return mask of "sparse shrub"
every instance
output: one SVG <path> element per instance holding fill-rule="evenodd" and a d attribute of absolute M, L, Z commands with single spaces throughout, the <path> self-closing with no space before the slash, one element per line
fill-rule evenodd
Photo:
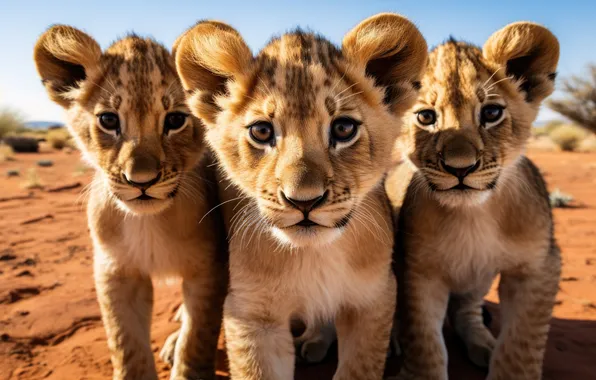
<path fill-rule="evenodd" d="M 16 169 L 11 169 L 6 172 L 7 177 L 16 177 L 20 175 L 20 171 Z"/>
<path fill-rule="evenodd" d="M 550 108 L 590 131 L 596 134 L 596 64 L 590 64 L 586 74 L 581 76 L 572 76 L 562 81 L 562 90 L 566 97 L 556 99 L 550 99 L 547 103 Z"/>
<path fill-rule="evenodd" d="M 550 135 L 551 140 L 557 144 L 562 150 L 567 151 L 575 151 L 578 147 L 581 142 L 586 138 L 586 131 L 579 127 L 570 124 L 566 124 L 558 127 L 551 132 Z"/>
<path fill-rule="evenodd" d="M 3 144 L 0 143 L 0 162 L 11 161 L 15 160 L 14 159 L 14 152 L 12 148 L 10 146 Z"/>
<path fill-rule="evenodd" d="M 66 129 L 60 128 L 54 128 L 56 129 L 49 130 L 46 136 L 46 139 L 54 149 L 61 150 L 68 145 L 68 141 L 70 138 L 70 134 Z"/>
<path fill-rule="evenodd" d="M 37 172 L 35 168 L 30 168 L 27 173 L 27 177 L 26 182 L 22 183 L 23 188 L 31 190 L 34 189 L 43 189 L 43 185 Z"/>
<path fill-rule="evenodd" d="M 532 135 L 536 137 L 543 136 L 548 136 L 556 129 L 565 124 L 565 122 L 561 120 L 558 120 L 554 119 L 556 120 L 551 120 L 541 126 L 534 126 L 532 129 Z"/>
<path fill-rule="evenodd" d="M 4 144 L 10 146 L 14 152 L 19 153 L 37 153 L 39 150 L 39 144 L 36 138 L 21 136 L 8 136 L 3 139 Z"/>
<path fill-rule="evenodd" d="M 557 188 L 549 194 L 549 198 L 551 206 L 552 207 L 554 208 L 559 207 L 559 208 L 568 207 L 569 205 L 573 200 L 573 196 L 566 194 L 562 192 Z"/>
<path fill-rule="evenodd" d="M 49 167 L 53 166 L 53 161 L 49 160 L 39 160 L 37 163 L 38 166 L 43 167 Z"/>
<path fill-rule="evenodd" d="M 12 110 L 8 109 L 0 109 L 0 139 L 2 139 L 6 136 L 10 134 L 22 131 L 24 128 L 23 122 L 21 116 L 16 112 Z"/>

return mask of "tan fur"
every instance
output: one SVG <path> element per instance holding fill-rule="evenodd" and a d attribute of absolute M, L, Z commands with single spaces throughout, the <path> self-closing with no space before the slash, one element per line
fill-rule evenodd
<path fill-rule="evenodd" d="M 166 114 L 173 112 L 189 113 L 171 55 L 165 48 L 152 40 L 131 36 L 119 40 L 102 53 L 97 43 L 83 32 L 67 26 L 53 26 L 39 38 L 34 55 L 37 68 L 51 98 L 67 110 L 68 125 L 84 156 L 97 170 L 89 191 L 88 222 L 94 246 L 94 270 L 96 289 L 111 353 L 114 379 L 157 379 L 150 339 L 150 327 L 153 289 L 152 278 L 181 277 L 186 314 L 175 349 L 171 379 L 215 378 L 214 362 L 227 280 L 226 247 L 222 237 L 224 225 L 217 213 L 212 213 L 200 223 L 201 219 L 217 201 L 214 176 L 208 166 L 213 160 L 205 153 L 202 125 L 195 117 L 188 116 L 182 129 L 167 133 L 164 129 Z M 122 127 L 119 133 L 101 129 L 98 116 L 105 112 L 117 113 Z M 156 182 L 143 190 L 126 181 L 145 182 L 157 177 Z M 143 191 L 154 199 L 136 200 Z"/>
<path fill-rule="evenodd" d="M 400 142 L 405 162 L 390 173 L 385 184 L 397 218 L 397 254 L 400 327 L 405 359 L 398 379 L 447 379 L 447 356 L 441 330 L 450 298 L 449 314 L 453 326 L 465 343 L 471 360 L 479 366 L 489 366 L 489 379 L 541 379 L 544 350 L 560 272 L 560 254 L 553 235 L 553 225 L 546 187 L 538 170 L 523 154 L 540 102 L 551 93 L 558 56 L 558 41 L 548 30 L 535 24 L 515 23 L 495 33 L 488 41 L 483 51 L 468 44 L 451 40 L 432 51 L 417 103 L 405 118 L 405 133 Z M 484 297 L 497 273 L 501 275 L 499 289 L 503 322 L 500 335 L 496 341 L 482 322 L 481 307 Z M 504 118 L 493 125 L 480 118 L 481 108 L 489 103 L 505 106 Z M 436 112 L 436 123 L 430 127 L 417 123 L 417 112 L 430 109 Z M 475 166 L 472 172 L 461 179 L 447 171 Z M 451 188 L 457 186 L 469 186 L 464 190 Z"/>
<path fill-rule="evenodd" d="M 391 149 L 400 127 L 398 118 L 414 99 L 427 54 L 425 40 L 410 22 L 397 15 L 381 14 L 363 22 L 347 35 L 341 50 L 319 36 L 297 30 L 274 39 L 254 58 L 236 30 L 220 22 L 206 21 L 198 24 L 178 40 L 176 55 L 177 68 L 189 97 L 191 111 L 206 122 L 208 141 L 217 154 L 222 166 L 222 201 L 230 236 L 230 290 L 225 304 L 224 321 L 232 379 L 292 379 L 294 371 L 294 347 L 289 322 L 298 317 L 309 326 L 334 317 L 339 343 L 339 365 L 334 379 L 378 379 L 382 376 L 391 327 L 396 288 L 394 276 L 390 268 L 392 244 L 390 212 L 380 182 L 388 167 Z M 341 116 L 347 116 L 362 122 L 354 139 L 350 143 L 338 144 L 330 138 L 330 125 Z M 276 141 L 262 146 L 250 139 L 248 127 L 259 120 L 273 124 Z M 303 202 L 323 195 L 323 202 L 307 215 L 319 226 L 303 227 L 295 225 L 306 217 L 286 200 L 282 195 Z"/>

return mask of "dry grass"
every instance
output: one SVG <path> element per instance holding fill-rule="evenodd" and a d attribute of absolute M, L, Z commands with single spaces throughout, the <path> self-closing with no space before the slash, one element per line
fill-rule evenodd
<path fill-rule="evenodd" d="M 3 144 L 0 143 L 0 162 L 13 161 L 14 159 L 14 152 L 12 148 L 10 146 Z"/>
<path fill-rule="evenodd" d="M 552 207 L 555 208 L 560 207 L 558 208 L 568 207 L 571 202 L 572 202 L 574 198 L 570 195 L 562 192 L 557 188 L 549 194 L 549 200 Z"/>
<path fill-rule="evenodd" d="M 549 135 L 552 141 L 558 145 L 562 150 L 567 151 L 576 151 L 580 145 L 583 140 L 587 138 L 587 131 L 577 126 L 569 124 L 565 124 L 559 126 L 552 131 L 551 131 Z"/>
<path fill-rule="evenodd" d="M 546 135 L 538 135 L 540 136 L 533 137 L 529 140 L 528 144 L 529 148 L 533 150 L 537 150 L 547 152 L 554 152 L 559 151 L 558 145 L 552 141 L 550 137 Z"/>
<path fill-rule="evenodd" d="M 588 153 L 596 153 L 596 135 L 590 135 L 582 141 L 580 143 L 577 148 L 578 153 L 579 152 Z"/>
<path fill-rule="evenodd" d="M 44 187 L 38 174 L 35 168 L 30 168 L 27 172 L 27 176 L 26 181 L 22 184 L 22 188 L 31 190 L 34 189 L 43 189 Z"/>
<path fill-rule="evenodd" d="M 48 130 L 46 137 L 45 137 L 47 141 L 54 149 L 61 150 L 69 145 L 70 135 L 67 129 L 61 128 L 56 129 Z"/>

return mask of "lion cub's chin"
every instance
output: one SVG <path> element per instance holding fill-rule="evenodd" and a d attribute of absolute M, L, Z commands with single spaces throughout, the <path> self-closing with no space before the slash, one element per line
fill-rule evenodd
<path fill-rule="evenodd" d="M 475 207 L 482 205 L 489 199 L 492 193 L 492 190 L 450 190 L 446 191 L 434 192 L 435 197 L 441 205 L 452 208 Z"/>
<path fill-rule="evenodd" d="M 118 199 L 116 203 L 121 210 L 126 213 L 129 214 L 141 216 L 152 215 L 156 215 L 164 211 L 168 208 L 173 204 L 173 198 L 168 198 L 166 199 L 162 199 L 140 200 L 135 199 L 126 201 Z"/>
<path fill-rule="evenodd" d="M 272 232 L 274 237 L 283 244 L 296 248 L 305 248 L 313 246 L 319 247 L 327 245 L 331 243 L 341 236 L 344 228 L 331 228 L 320 226 L 303 227 L 299 226 L 291 226 L 293 227 L 284 228 L 272 227 Z"/>

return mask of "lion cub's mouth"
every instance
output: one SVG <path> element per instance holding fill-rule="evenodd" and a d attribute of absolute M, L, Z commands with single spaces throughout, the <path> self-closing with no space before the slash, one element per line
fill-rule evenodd
<path fill-rule="evenodd" d="M 306 218 L 301 221 L 295 224 L 294 226 L 306 227 L 307 228 L 309 227 L 320 226 L 320 225 L 307 218 Z"/>

